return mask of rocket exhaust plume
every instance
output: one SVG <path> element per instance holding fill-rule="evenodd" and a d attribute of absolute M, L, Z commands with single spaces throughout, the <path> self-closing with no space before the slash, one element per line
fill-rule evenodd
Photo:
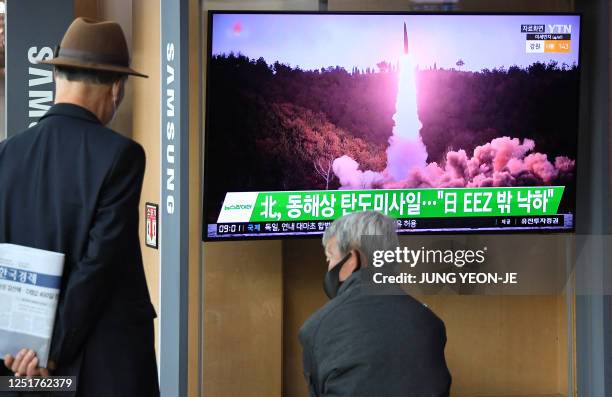
<path fill-rule="evenodd" d="M 342 188 L 358 189 L 369 188 L 390 182 L 403 180 L 413 168 L 425 168 L 428 154 L 419 133 L 422 126 L 417 113 L 417 100 L 415 66 L 412 59 L 412 54 L 409 54 L 407 28 L 404 22 L 404 52 L 400 59 L 400 64 L 398 84 L 398 91 L 396 101 L 396 112 L 393 117 L 394 123 L 393 133 L 389 140 L 389 145 L 386 152 L 387 156 L 387 168 L 381 173 L 358 170 L 359 166 L 355 160 L 345 155 L 335 160 L 332 166 L 335 174 L 339 178 Z"/>
<path fill-rule="evenodd" d="M 393 117 L 394 123 L 393 134 L 390 138 L 387 150 L 387 173 L 395 180 L 401 180 L 414 167 L 422 167 L 426 166 L 427 152 L 420 135 L 420 130 L 422 126 L 417 113 L 417 98 L 415 68 L 411 54 L 409 54 L 407 28 L 404 22 L 404 52 L 400 59 L 400 65 L 396 103 L 396 112 Z"/>
<path fill-rule="evenodd" d="M 554 163 L 548 160 L 546 154 L 532 152 L 535 147 L 535 141 L 528 139 L 521 140 L 505 136 L 500 137 L 475 148 L 470 159 L 465 150 L 449 151 L 441 165 L 434 162 L 427 164 L 428 153 L 420 135 L 422 124 L 418 117 L 417 104 L 416 76 L 412 56 L 409 52 L 407 29 L 404 22 L 404 52 L 401 56 L 396 104 L 396 112 L 393 118 L 395 123 L 387 151 L 387 167 L 381 172 L 360 170 L 357 162 L 346 154 L 333 161 L 332 168 L 341 185 L 341 189 L 359 189 L 382 188 L 398 189 L 405 188 L 434 187 L 438 188 L 453 187 L 514 186 L 542 184 L 551 184 L 558 178 L 562 179 L 574 172 L 575 161 L 563 156 L 556 157 Z"/>

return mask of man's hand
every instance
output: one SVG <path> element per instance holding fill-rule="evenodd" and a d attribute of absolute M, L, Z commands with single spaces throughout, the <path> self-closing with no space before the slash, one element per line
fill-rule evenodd
<path fill-rule="evenodd" d="M 23 376 L 31 377 L 34 376 L 39 376 L 48 377 L 50 374 L 49 369 L 38 367 L 38 358 L 33 350 L 29 349 L 21 349 L 15 357 L 7 354 L 4 358 L 5 366 L 9 369 L 14 372 L 16 377 Z M 49 365 L 50 368 L 53 365 Z"/>

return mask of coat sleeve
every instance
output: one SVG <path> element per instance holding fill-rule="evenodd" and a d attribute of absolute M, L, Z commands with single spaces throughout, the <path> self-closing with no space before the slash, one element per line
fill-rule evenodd
<path fill-rule="evenodd" d="M 58 308 L 57 318 L 52 342 L 51 357 L 57 363 L 68 363 L 75 359 L 82 348 L 84 342 L 105 308 L 113 288 L 113 277 L 118 265 L 125 262 L 122 257 L 136 248 L 127 245 L 135 240 L 130 236 L 138 231 L 138 209 L 145 167 L 145 153 L 140 145 L 131 141 L 119 151 L 112 167 L 105 179 L 99 195 L 83 257 L 76 261 L 68 276 Z"/>

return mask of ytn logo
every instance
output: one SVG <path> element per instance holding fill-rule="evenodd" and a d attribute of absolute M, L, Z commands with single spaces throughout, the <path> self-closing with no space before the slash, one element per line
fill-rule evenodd
<path fill-rule="evenodd" d="M 548 27 L 549 33 L 570 34 L 572 29 L 572 28 L 571 24 L 548 24 Z"/>

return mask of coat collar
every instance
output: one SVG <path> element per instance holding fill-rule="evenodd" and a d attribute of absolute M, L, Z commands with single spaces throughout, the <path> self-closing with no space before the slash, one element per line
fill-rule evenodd
<path fill-rule="evenodd" d="M 97 124 L 102 124 L 98 118 L 92 112 L 88 110 L 83 107 L 73 104 L 69 103 L 57 103 L 50 108 L 45 115 L 41 117 L 39 121 L 52 116 L 64 116 L 68 117 L 77 118 Z"/>
<path fill-rule="evenodd" d="M 339 296 L 345 292 L 352 289 L 357 286 L 360 285 L 362 272 L 361 269 L 359 269 L 351 274 L 341 285 L 338 291 L 337 296 Z"/>

